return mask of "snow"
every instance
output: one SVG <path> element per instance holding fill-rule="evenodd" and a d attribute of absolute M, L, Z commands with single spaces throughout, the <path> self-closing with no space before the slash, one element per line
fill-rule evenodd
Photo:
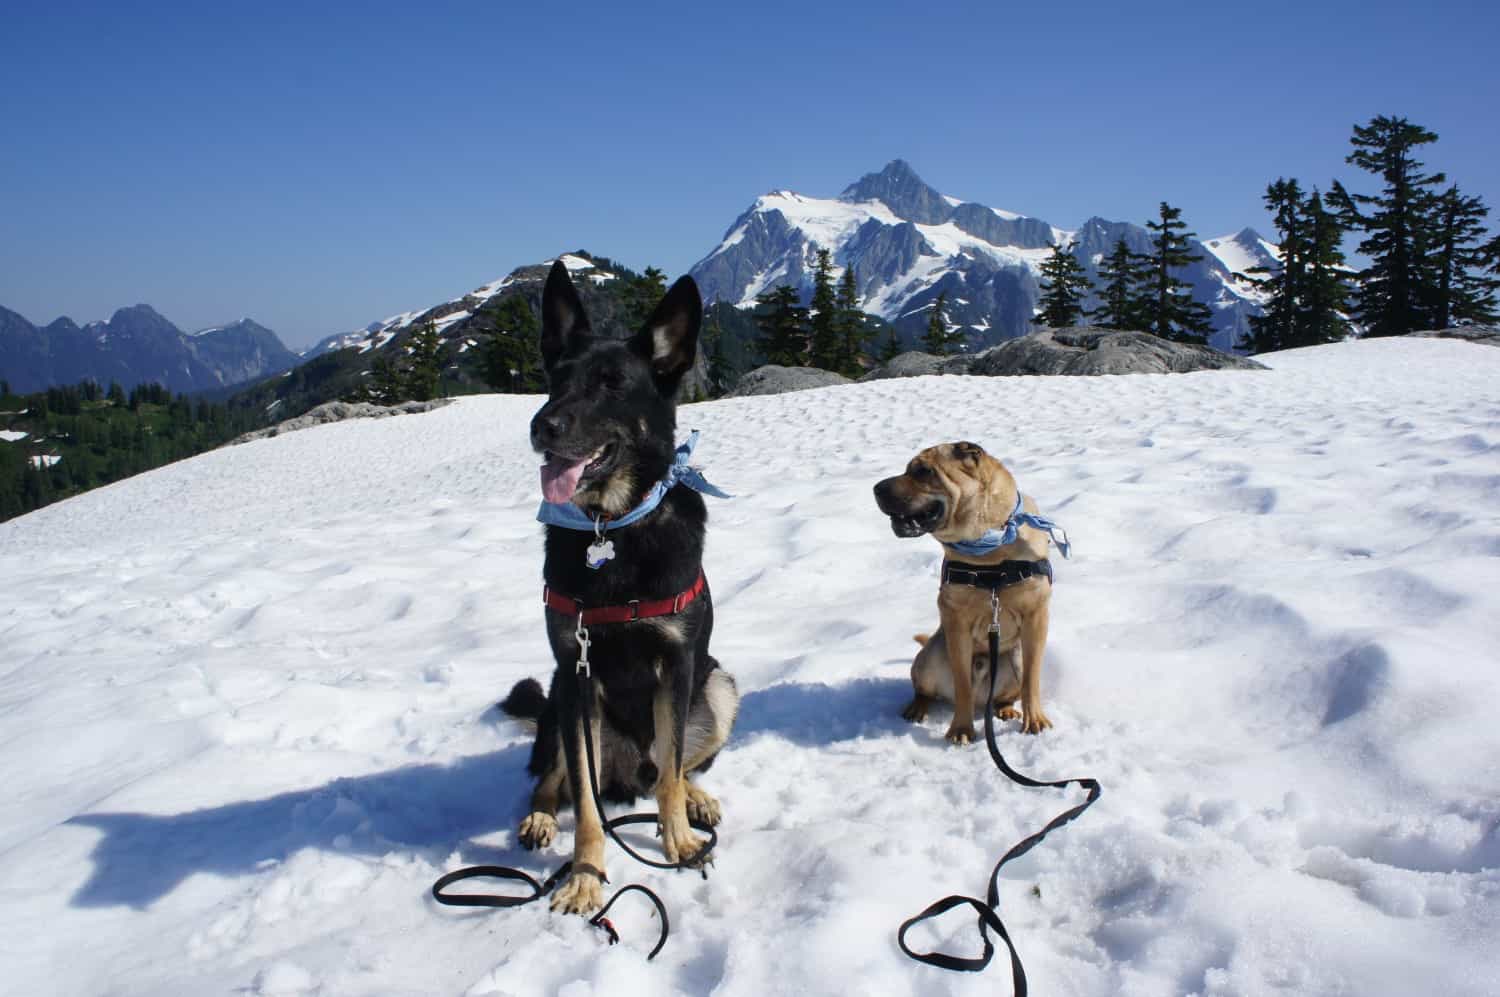
<path fill-rule="evenodd" d="M 0 430 L 0 441 L 11 442 L 16 442 L 27 438 L 29 434 L 22 431 Z"/>
<path fill-rule="evenodd" d="M 1389 339 L 1268 355 L 1271 371 L 1083 378 L 930 378 L 885 381 L 682 407 L 679 426 L 704 430 L 697 457 L 735 500 L 713 503 L 706 567 L 716 595 L 715 655 L 738 677 L 744 706 L 731 742 L 702 782 L 726 808 L 717 861 L 708 879 L 645 869 L 608 847 L 610 877 L 660 891 L 674 931 L 658 961 L 643 962 L 656 929 L 630 897 L 610 913 L 625 941 L 612 949 L 580 917 L 436 907 L 426 890 L 448 868 L 485 861 L 551 872 L 572 838 L 532 855 L 514 844 L 527 790 L 525 733 L 490 708 L 518 679 L 551 669 L 540 613 L 536 459 L 525 438 L 537 397 L 470 396 L 424 415 L 343 422 L 203 454 L 0 524 L 3 741 L 0 748 L 0 912 L 8 992 L 68 995 L 313 994 L 1008 994 L 1004 952 L 984 975 L 947 974 L 904 960 L 893 941 L 898 923 L 947 893 L 981 894 L 995 858 L 1081 794 L 1014 787 L 995 772 L 982 747 L 948 748 L 942 709 L 920 727 L 901 721 L 913 635 L 933 627 L 938 546 L 892 536 L 869 491 L 923 445 L 963 437 L 986 444 L 1075 540 L 1074 559 L 1059 564 L 1043 693 L 1054 728 L 1038 737 L 1002 733 L 1007 760 L 1035 777 L 1098 776 L 1105 790 L 1097 806 L 1006 869 L 1001 907 L 1038 995 L 1494 995 L 1500 976 L 1500 736 L 1494 719 L 1500 688 L 1500 350 L 1455 341 Z M 955 912 L 913 943 L 972 952 L 972 920 Z"/>
<path fill-rule="evenodd" d="M 54 466 L 62 461 L 61 455 L 34 455 L 29 458 L 30 464 L 36 468 L 42 468 Z"/>
<path fill-rule="evenodd" d="M 557 258 L 562 261 L 567 269 L 571 272 L 592 269 L 596 266 L 591 260 L 571 254 L 565 254 Z"/>

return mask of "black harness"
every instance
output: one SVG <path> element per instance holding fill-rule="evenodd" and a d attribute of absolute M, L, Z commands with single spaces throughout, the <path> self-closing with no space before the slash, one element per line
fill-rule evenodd
<path fill-rule="evenodd" d="M 989 688 L 984 707 L 986 744 L 992 759 L 1002 773 L 1022 786 L 1063 788 L 1075 784 L 1088 791 L 1084 802 L 1057 815 L 1040 830 L 1018 842 L 999 859 L 990 876 L 986 899 L 956 894 L 934 902 L 922 912 L 902 923 L 898 931 L 898 945 L 904 953 L 914 960 L 945 969 L 976 972 L 987 967 L 995 950 L 987 930 L 993 929 L 1005 943 L 1010 953 L 1015 996 L 1027 997 L 1027 980 L 1016 947 L 998 914 L 999 898 L 998 880 L 1001 869 L 1013 859 L 1025 854 L 1055 829 L 1075 819 L 1098 799 L 1102 791 L 1097 779 L 1079 778 L 1048 782 L 1032 779 L 1012 769 L 1000 754 L 995 737 L 993 704 L 999 657 L 999 591 L 1033 577 L 1046 577 L 1050 585 L 1053 573 L 1048 559 L 1035 561 L 1008 561 L 986 566 L 944 561 L 942 576 L 944 583 L 964 584 L 990 591 L 993 618 L 989 630 Z M 939 952 L 916 953 L 906 943 L 906 933 L 914 926 L 965 904 L 976 911 L 983 949 L 979 957 L 961 957 Z"/>

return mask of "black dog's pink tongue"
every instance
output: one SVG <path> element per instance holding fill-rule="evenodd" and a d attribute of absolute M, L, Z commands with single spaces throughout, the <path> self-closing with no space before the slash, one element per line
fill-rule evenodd
<path fill-rule="evenodd" d="M 577 488 L 578 484 L 588 460 L 584 458 L 575 461 L 550 453 L 540 470 L 541 484 L 545 500 L 556 505 L 570 501 Z"/>

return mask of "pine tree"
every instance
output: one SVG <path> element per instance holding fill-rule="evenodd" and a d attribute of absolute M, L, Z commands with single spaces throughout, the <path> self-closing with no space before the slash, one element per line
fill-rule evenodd
<path fill-rule="evenodd" d="M 365 393 L 369 401 L 381 405 L 393 405 L 405 400 L 405 386 L 402 372 L 389 356 L 383 355 L 373 361 L 365 387 Z"/>
<path fill-rule="evenodd" d="M 718 397 L 725 393 L 729 388 L 733 372 L 726 353 L 723 330 L 718 317 L 717 309 L 710 309 L 703 330 L 704 351 L 707 357 L 707 383 L 710 397 Z"/>
<path fill-rule="evenodd" d="M 1160 205 L 1158 221 L 1147 221 L 1147 228 L 1153 232 L 1153 251 L 1148 258 L 1150 270 L 1147 286 L 1148 296 L 1142 300 L 1148 331 L 1172 341 L 1203 344 L 1212 330 L 1210 309 L 1192 298 L 1190 286 L 1173 273 L 1203 258 L 1188 249 L 1189 241 L 1194 235 L 1181 220 L 1181 210 L 1163 201 Z"/>
<path fill-rule="evenodd" d="M 1436 141 L 1439 136 L 1402 118 L 1379 116 L 1363 126 L 1355 126 L 1350 142 L 1354 148 L 1345 161 L 1382 179 L 1384 186 L 1378 195 L 1350 194 L 1336 180 L 1329 195 L 1346 227 L 1366 233 L 1357 250 L 1372 262 L 1359 273 L 1353 308 L 1366 336 L 1401 335 L 1434 325 L 1430 311 L 1437 283 L 1427 252 L 1433 241 L 1434 190 L 1446 181 L 1443 173 L 1422 174 L 1423 164 L 1414 158 L 1414 149 Z M 1361 205 L 1371 208 L 1369 215 L 1360 210 Z"/>
<path fill-rule="evenodd" d="M 1262 202 L 1273 213 L 1281 252 L 1280 266 L 1275 267 L 1251 267 L 1246 274 L 1247 278 L 1267 292 L 1269 297 L 1260 315 L 1250 317 L 1251 335 L 1247 345 L 1252 353 L 1267 353 L 1299 346 L 1299 321 L 1304 290 L 1304 272 L 1309 254 L 1308 236 L 1304 229 L 1303 196 L 1297 179 L 1279 178 L 1267 187 Z"/>
<path fill-rule="evenodd" d="M 869 318 L 861 309 L 854 269 L 852 265 L 845 268 L 839 283 L 836 307 L 839 348 L 837 372 L 852 378 L 860 376 L 863 371 L 863 362 L 866 348 L 874 334 Z"/>
<path fill-rule="evenodd" d="M 536 316 L 523 294 L 505 296 L 493 311 L 493 329 L 486 343 L 481 361 L 482 376 L 488 385 L 501 392 L 522 393 L 538 392 L 544 388 L 539 342 L 540 329 Z"/>
<path fill-rule="evenodd" d="M 633 332 L 642 326 L 666 293 L 665 273 L 657 268 L 648 266 L 641 276 L 634 278 L 624 290 L 624 313 L 622 317 L 622 323 L 625 329 Z"/>
<path fill-rule="evenodd" d="M 1083 302 L 1094 289 L 1083 267 L 1072 253 L 1073 246 L 1071 242 L 1066 248 L 1055 244 L 1052 254 L 1041 264 L 1040 271 L 1045 284 L 1039 303 L 1040 309 L 1033 322 L 1051 328 L 1064 328 L 1078 324 L 1084 314 Z"/>
<path fill-rule="evenodd" d="M 1142 301 L 1143 289 L 1147 276 L 1144 268 L 1147 258 L 1130 250 L 1124 239 L 1120 237 L 1110 253 L 1100 261 L 1099 275 L 1104 284 L 1100 292 L 1102 303 L 1087 317 L 1106 328 L 1122 330 L 1142 330 L 1146 324 Z"/>
<path fill-rule="evenodd" d="M 902 346 L 899 340 L 896 328 L 891 326 L 886 340 L 882 345 L 878 358 L 880 364 L 887 364 L 903 352 Z"/>
<path fill-rule="evenodd" d="M 785 366 L 802 366 L 806 364 L 807 352 L 807 309 L 800 307 L 796 289 L 790 285 L 784 284 L 757 297 L 756 322 L 761 332 L 754 345 L 769 363 Z"/>
<path fill-rule="evenodd" d="M 946 292 L 940 292 L 934 300 L 930 311 L 928 325 L 922 340 L 924 351 L 939 356 L 945 356 L 960 352 L 965 342 L 963 334 L 957 327 L 950 328 L 946 312 Z"/>
<path fill-rule="evenodd" d="M 1463 194 L 1457 186 L 1452 186 L 1437 199 L 1432 259 L 1436 276 L 1431 313 L 1435 328 L 1444 329 L 1457 324 L 1470 322 L 1487 323 L 1496 320 L 1494 293 L 1500 286 L 1500 281 L 1484 273 L 1488 260 L 1487 247 L 1480 242 L 1485 233 L 1481 220 L 1489 213 L 1481 198 Z"/>
<path fill-rule="evenodd" d="M 404 373 L 405 397 L 419 401 L 428 401 L 438 396 L 441 378 L 441 340 L 434 324 L 428 320 L 411 334 Z"/>
<path fill-rule="evenodd" d="M 1303 290 L 1295 344 L 1301 346 L 1337 342 L 1347 338 L 1351 330 L 1346 316 L 1349 308 L 1349 271 L 1342 249 L 1344 229 L 1337 215 L 1325 209 L 1320 192 L 1315 188 L 1303 204 L 1304 229 L 1306 233 Z"/>
<path fill-rule="evenodd" d="M 810 335 L 809 350 L 811 366 L 828 370 L 837 370 L 839 366 L 840 352 L 839 322 L 833 276 L 833 266 L 830 252 L 826 249 L 818 249 L 813 276 L 813 292 L 810 304 Z"/>

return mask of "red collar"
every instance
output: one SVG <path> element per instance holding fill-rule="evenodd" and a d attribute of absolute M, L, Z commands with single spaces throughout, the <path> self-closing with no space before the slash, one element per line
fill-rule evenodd
<path fill-rule="evenodd" d="M 543 599 L 545 607 L 571 618 L 580 618 L 584 626 L 606 623 L 623 623 L 645 618 L 673 615 L 681 612 L 701 595 L 706 587 L 706 579 L 700 567 L 697 578 L 689 588 L 672 597 L 658 600 L 633 600 L 623 605 L 586 608 L 577 600 L 544 586 Z"/>

